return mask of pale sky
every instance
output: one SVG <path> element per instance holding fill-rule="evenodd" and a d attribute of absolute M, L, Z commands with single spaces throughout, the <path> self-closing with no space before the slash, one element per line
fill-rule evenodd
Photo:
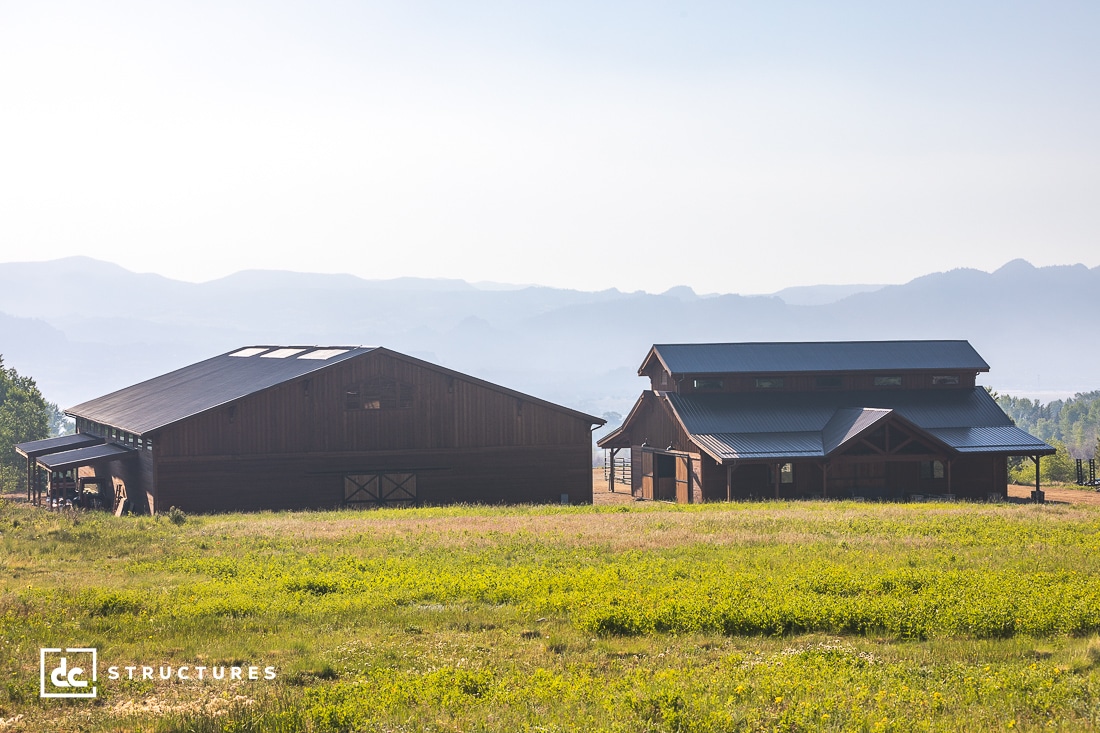
<path fill-rule="evenodd" d="M 412 276 L 658 292 L 681 283 L 701 292 L 770 292 L 792 285 L 901 282 L 929 272 L 967 266 L 990 271 L 1019 256 L 1039 265 L 1100 262 L 1100 2 L 1090 1 L 752 2 L 477 2 L 229 2 L 0 0 L 0 261 L 38 260 L 82 254 L 185 280 L 202 281 L 253 268 L 350 273 L 369 278 Z"/>

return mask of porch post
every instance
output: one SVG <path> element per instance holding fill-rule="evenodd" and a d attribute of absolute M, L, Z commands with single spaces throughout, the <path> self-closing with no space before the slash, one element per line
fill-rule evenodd
<path fill-rule="evenodd" d="M 615 457 L 618 451 L 618 448 L 610 448 L 610 457 L 609 478 L 608 480 L 610 492 L 615 492 L 614 484 L 615 480 Z"/>
<path fill-rule="evenodd" d="M 1045 499 L 1045 495 L 1040 486 L 1040 455 L 1036 455 L 1032 457 L 1035 464 L 1035 490 L 1032 491 L 1031 498 L 1038 503 L 1044 503 Z"/>
<path fill-rule="evenodd" d="M 732 482 L 733 464 L 727 464 L 726 468 L 727 468 L 726 474 L 727 482 L 727 502 L 732 502 Z"/>
<path fill-rule="evenodd" d="M 780 499 L 780 478 L 781 464 L 774 464 L 774 479 L 775 499 L 778 500 Z"/>
<path fill-rule="evenodd" d="M 946 460 L 947 478 L 947 494 L 953 494 L 952 473 L 952 460 Z"/>
<path fill-rule="evenodd" d="M 827 498 L 827 480 L 828 462 L 822 462 L 821 465 L 823 477 L 823 482 L 822 486 L 823 492 L 822 494 L 823 498 Z"/>

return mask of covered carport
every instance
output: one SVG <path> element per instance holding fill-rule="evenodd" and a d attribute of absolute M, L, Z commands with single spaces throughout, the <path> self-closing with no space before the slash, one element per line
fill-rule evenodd
<path fill-rule="evenodd" d="M 27 459 L 28 500 L 40 506 L 44 495 L 48 506 L 59 507 L 80 496 L 82 487 L 79 469 L 128 458 L 136 455 L 136 450 L 108 443 L 96 436 L 79 433 L 78 434 L 22 443 L 15 446 L 16 451 Z"/>

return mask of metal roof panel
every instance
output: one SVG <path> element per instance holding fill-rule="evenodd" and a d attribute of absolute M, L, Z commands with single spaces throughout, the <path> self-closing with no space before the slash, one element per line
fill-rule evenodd
<path fill-rule="evenodd" d="M 237 348 L 232 351 L 125 388 L 68 409 L 66 413 L 140 435 L 216 407 L 357 356 L 373 351 L 374 347 L 323 347 L 327 349 L 347 349 L 343 352 L 324 360 L 304 358 L 302 354 L 288 358 L 264 358 L 260 355 L 239 356 L 245 349 Z M 305 356 L 321 347 L 295 347 L 305 349 Z M 263 347 L 269 353 L 275 347 Z"/>
<path fill-rule="evenodd" d="M 42 456 L 37 459 L 38 464 L 52 471 L 66 470 L 105 461 L 117 460 L 129 455 L 136 454 L 136 450 L 111 444 L 101 444 Z"/>
<path fill-rule="evenodd" d="M 786 342 L 691 344 L 654 344 L 652 350 L 673 374 L 769 373 L 876 371 L 935 370 L 965 370 L 988 371 L 989 366 L 966 340 L 925 340 L 919 341 Z"/>
<path fill-rule="evenodd" d="M 28 458 L 37 458 L 38 456 L 67 451 L 98 444 L 105 442 L 102 438 L 81 433 L 21 443 L 14 445 L 17 452 Z"/>

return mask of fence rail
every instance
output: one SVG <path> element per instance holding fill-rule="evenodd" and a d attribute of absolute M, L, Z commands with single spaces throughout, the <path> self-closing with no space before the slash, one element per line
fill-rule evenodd
<path fill-rule="evenodd" d="M 632 475 L 630 458 L 616 458 L 613 460 L 614 468 L 614 480 L 616 484 L 622 484 L 628 486 L 632 486 Z M 604 467 L 604 480 L 610 480 L 611 464 L 605 461 Z"/>

